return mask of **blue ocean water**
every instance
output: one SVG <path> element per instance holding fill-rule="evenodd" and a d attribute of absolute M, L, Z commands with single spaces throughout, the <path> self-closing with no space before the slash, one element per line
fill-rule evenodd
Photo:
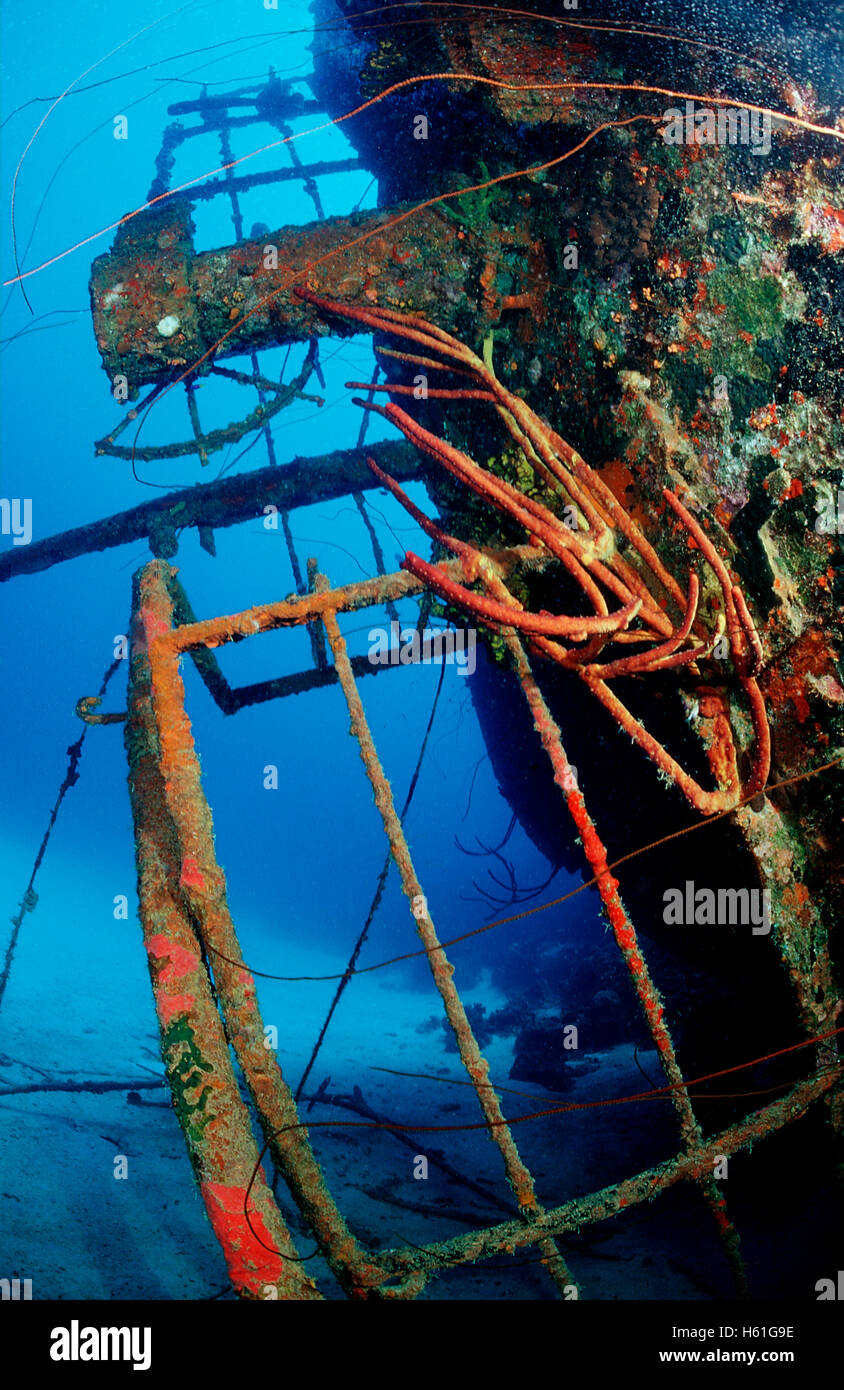
<path fill-rule="evenodd" d="M 95 454 L 94 444 L 121 419 L 92 332 L 88 282 L 92 258 L 109 250 L 119 218 L 145 201 L 171 104 L 279 77 L 297 83 L 312 70 L 311 44 L 343 43 L 330 32 L 315 38 L 308 4 L 153 3 L 124 12 L 87 0 L 73 6 L 15 7 L 3 15 L 3 189 L 13 220 L 23 280 L 2 290 L 2 496 L 30 502 L 34 542 L 210 478 L 266 465 L 264 446 L 230 445 L 202 469 L 195 457 L 138 464 Z M 134 1084 L 161 1075 L 156 1018 L 137 914 L 133 835 L 121 725 L 93 727 L 37 877 L 37 905 L 24 917 L 0 1007 L 0 1190 L 4 1198 L 0 1274 L 33 1279 L 34 1298 L 208 1298 L 226 1295 L 226 1269 L 195 1189 L 179 1128 L 163 1089 L 126 1103 Z M 386 854 L 383 832 L 338 686 L 222 715 L 187 662 L 186 698 L 244 959 L 266 976 L 340 974 L 369 910 Z M 404 826 L 433 917 L 443 939 L 469 932 L 510 911 L 509 873 L 522 889 L 548 881 L 547 898 L 581 885 L 582 874 L 558 866 L 574 849 L 573 832 L 560 816 L 560 860 L 550 864 L 517 822 L 499 787 L 465 676 L 457 666 L 410 665 L 361 682 L 372 734 L 399 807 L 410 789 L 433 707 L 433 725 Z M 80 725 L 73 707 L 95 691 L 128 629 L 132 576 L 151 556 L 140 542 L 85 556 L 0 585 L 5 808 L 0 857 L 5 919 L 17 911 Z M 470 1096 L 419 1077 L 460 1078 L 424 960 L 353 979 L 327 1034 L 307 1088 L 355 1096 L 388 1118 L 457 1124 L 475 1119 Z M 333 1132 L 327 1125 L 313 1142 L 355 1225 L 373 1245 L 430 1239 L 500 1218 L 509 1194 L 486 1136 L 453 1133 L 430 1143 L 455 1169 L 498 1194 L 490 1207 L 441 1169 L 425 1184 L 413 1181 L 412 1154 L 387 1135 Z M 532 922 L 503 927 L 454 948 L 455 975 L 480 1024 L 497 1009 L 562 1028 L 567 1018 L 555 985 L 542 993 L 546 954 L 559 942 L 587 957 L 610 951 L 593 889 Z M 286 596 L 296 585 L 283 535 L 257 518 L 216 532 L 216 557 L 201 548 L 195 530 L 182 532 L 174 565 L 200 619 Z M 639 1158 L 654 1157 L 671 1126 L 603 1116 L 524 1128 L 518 1138 L 550 1203 L 616 1179 Z M 616 1238 L 611 1262 L 587 1248 L 580 1253 L 597 1297 L 696 1297 L 722 1291 L 718 1276 L 669 1263 L 685 1244 L 712 1239 L 703 1219 L 681 1203 L 655 1216 L 642 1248 L 638 1217 Z M 369 336 L 321 340 L 322 382 L 273 420 L 272 435 L 279 463 L 355 447 L 361 423 L 345 381 L 371 379 L 375 360 Z M 337 586 L 377 573 L 370 533 L 352 499 L 298 509 L 290 521 L 299 566 L 312 556 Z M 277 1029 L 279 1063 L 295 1087 L 321 1028 L 335 984 L 258 981 L 264 1020 Z M 238 686 L 307 669 L 312 656 L 303 630 L 268 634 L 218 652 L 228 683 Z M 415 949 L 414 923 L 393 868 L 361 957 L 363 967 Z M 244 227 L 306 225 L 315 206 L 297 182 L 243 193 Z M 431 553 L 424 534 L 383 490 L 366 493 L 366 512 L 391 570 L 406 549 Z M 379 206 L 378 177 L 366 168 L 318 179 L 326 216 Z M 196 394 L 204 428 L 225 425 L 255 405 L 246 389 L 204 378 Z M 172 393 L 145 423 L 144 443 L 162 443 L 191 433 L 183 395 Z M 342 126 L 325 125 L 296 141 L 303 162 L 343 159 L 356 153 Z M 197 251 L 233 242 L 230 208 L 222 197 L 195 210 Z M 602 1093 L 640 1087 L 631 1045 L 599 1054 Z M 214 134 L 179 150 L 172 181 L 193 179 L 222 163 Z M 507 1083 L 518 1028 L 503 1026 L 487 1038 L 492 1070 Z M 387 613 L 343 619 L 351 652 L 362 654 Z M 262 371 L 291 377 L 305 356 L 302 346 L 261 351 Z M 459 1283 L 456 1297 L 504 1297 L 498 1272 Z M 508 1296 L 551 1297 L 536 1270 L 525 1269 Z M 286 162 L 284 149 L 259 151 L 242 170 L 271 170 Z M 126 1083 L 104 1094 L 34 1088 L 91 1081 Z M 126 666 L 111 681 L 104 709 L 125 709 Z M 367 443 L 397 436 L 383 420 L 370 418 Z M 3 237 L 5 279 L 15 275 L 9 228 Z M 236 132 L 236 157 L 253 150 L 252 131 Z M 115 1156 L 128 1158 L 128 1180 L 115 1178 Z M 419 607 L 405 600 L 399 617 L 412 625 Z M 555 1093 L 531 1081 L 528 1098 Z M 297 134 L 323 122 L 295 119 Z M 114 139 L 121 116 L 129 137 Z"/>

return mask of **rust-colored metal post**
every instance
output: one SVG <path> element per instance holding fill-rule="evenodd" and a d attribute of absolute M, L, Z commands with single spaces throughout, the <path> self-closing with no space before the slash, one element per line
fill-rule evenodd
<path fill-rule="evenodd" d="M 294 1243 L 260 1168 L 249 1196 L 251 1228 L 244 1215 L 246 1196 L 259 1157 L 249 1118 L 232 1070 L 227 1041 L 211 993 L 207 970 L 173 873 L 179 857 L 173 826 L 165 804 L 153 703 L 154 695 L 149 658 L 149 642 L 161 628 L 162 618 L 148 602 L 142 575 L 135 583 L 128 717 L 125 734 L 129 765 L 129 787 L 134 820 L 141 917 L 161 1034 L 163 1058 L 175 1108 L 211 1224 L 220 1243 L 234 1288 L 246 1298 L 316 1299 L 322 1297 L 299 1263 L 272 1251 L 296 1252 Z"/>
<path fill-rule="evenodd" d="M 482 1112 L 490 1127 L 490 1135 L 502 1154 L 505 1171 L 524 1220 L 532 1221 L 544 1211 L 536 1196 L 532 1176 L 523 1161 L 502 1112 L 496 1092 L 489 1081 L 489 1065 L 481 1052 L 453 978 L 454 970 L 441 945 L 413 864 L 404 831 L 393 801 L 392 790 L 380 764 L 335 612 L 330 608 L 323 611 L 322 616 L 340 683 L 349 709 L 351 732 L 356 739 L 395 863 L 421 939 L 427 951 L 429 965 L 464 1066 L 474 1086 Z M 546 1239 L 540 1245 L 551 1278 L 568 1297 L 578 1288 L 553 1240 Z M 330 586 L 324 575 L 315 576 L 315 592 L 326 595 Z"/>
<path fill-rule="evenodd" d="M 360 1249 L 327 1190 L 292 1095 L 267 1041 L 253 977 L 244 963 L 227 904 L 224 874 L 215 857 L 211 812 L 203 791 L 189 720 L 184 707 L 184 688 L 179 669 L 178 629 L 173 628 L 173 600 L 167 585 L 173 571 L 164 562 L 152 561 L 141 573 L 139 583 L 140 607 L 149 637 L 149 661 L 164 797 L 174 833 L 180 887 L 210 957 L 227 1030 L 276 1163 L 340 1283 L 352 1296 L 364 1297 L 382 1281 L 382 1272 Z"/>
<path fill-rule="evenodd" d="M 686 1152 L 695 1153 L 704 1139 L 695 1115 L 665 1018 L 663 1004 L 638 943 L 636 932 L 619 895 L 618 884 L 607 868 L 607 853 L 596 831 L 574 777 L 562 741 L 562 737 L 534 677 L 524 646 L 514 628 L 503 628 L 503 636 L 538 733 L 583 844 L 584 851 L 597 880 L 597 886 L 618 946 L 626 963 L 669 1084 Z M 699 1177 L 700 1185 L 714 1217 L 740 1297 L 747 1296 L 747 1276 L 739 1245 L 739 1235 L 726 1212 L 726 1202 L 711 1171 Z M 481 561 L 482 576 L 490 593 L 512 603 L 512 597 L 489 561 Z"/>

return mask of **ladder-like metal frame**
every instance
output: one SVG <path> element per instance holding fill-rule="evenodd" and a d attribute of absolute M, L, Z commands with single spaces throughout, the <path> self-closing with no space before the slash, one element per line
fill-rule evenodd
<path fill-rule="evenodd" d="M 682 1149 L 664 1163 L 545 1211 L 506 1120 L 428 908 L 370 731 L 337 614 L 388 604 L 423 592 L 422 583 L 404 571 L 333 589 L 312 563 L 310 592 L 229 616 L 185 623 L 186 602 L 169 565 L 154 559 L 135 577 L 127 743 L 142 919 L 169 1083 L 208 1215 L 224 1252 L 233 1286 L 243 1297 L 318 1298 L 260 1166 L 258 1146 L 232 1070 L 227 1044 L 231 1041 L 270 1153 L 320 1250 L 344 1291 L 352 1298 L 414 1298 L 441 1270 L 534 1246 L 562 1298 L 578 1298 L 578 1286 L 555 1242 L 567 1232 L 606 1219 L 689 1180 L 700 1187 L 713 1211 L 740 1294 L 745 1290 L 738 1240 L 712 1177 L 717 1163 L 803 1116 L 840 1078 L 838 1065 L 824 1066 L 777 1099 L 711 1138 L 704 1138 L 674 1056 L 660 1001 L 563 750 L 560 732 L 547 710 L 516 632 L 506 635 L 511 658 L 555 775 L 585 842 L 596 880 L 667 1075 L 681 1130 Z M 482 1121 L 500 1152 L 515 1204 L 514 1219 L 433 1244 L 370 1253 L 361 1248 L 327 1188 L 288 1084 L 266 1043 L 253 975 L 243 960 L 214 848 L 213 827 L 185 705 L 179 660 L 258 633 L 303 625 L 324 632 L 374 798 L 422 946 L 482 1113 Z M 542 562 L 528 545 L 496 556 L 499 573 Z M 400 1129 L 413 1134 L 432 1127 L 403 1122 Z M 562 1104 L 542 1111 L 547 1116 L 575 1108 Z"/>
<path fill-rule="evenodd" d="M 222 175 L 181 192 L 180 199 L 191 206 L 223 196 L 228 200 L 236 242 L 245 239 L 240 195 L 254 188 L 297 182 L 310 199 L 317 219 L 325 219 L 317 179 L 333 174 L 343 174 L 366 169 L 358 157 L 303 163 L 293 142 L 284 144 L 289 164 L 273 171 L 235 175 L 231 131 L 266 124 L 288 140 L 294 134 L 290 121 L 301 116 L 325 115 L 318 101 L 296 89 L 310 86 L 310 77 L 282 81 L 271 70 L 267 82 L 212 97 L 205 89 L 199 97 L 169 106 L 169 116 L 193 118 L 187 126 L 178 118 L 165 129 L 156 162 L 156 175 L 147 198 L 151 201 L 168 192 L 177 150 L 195 138 L 217 135 Z M 156 384 L 140 405 L 134 404 L 115 427 L 95 444 L 96 453 L 143 462 L 197 455 L 202 465 L 208 464 L 210 454 L 260 431 L 270 467 L 278 464 L 269 421 L 292 401 L 303 398 L 322 404 L 321 399 L 304 393 L 311 374 L 321 380 L 317 340 L 312 338 L 301 370 L 291 382 L 273 381 L 263 373 L 257 349 L 248 353 L 252 372 L 240 372 L 212 364 L 208 372 L 253 388 L 258 396 L 257 406 L 240 420 L 207 432 L 201 425 L 193 376 L 183 382 L 193 437 L 169 444 L 138 447 L 119 445 L 115 442 L 151 405 L 167 383 Z"/>

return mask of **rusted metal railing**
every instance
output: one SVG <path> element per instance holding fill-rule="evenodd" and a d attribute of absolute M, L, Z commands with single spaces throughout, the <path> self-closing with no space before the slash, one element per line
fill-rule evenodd
<path fill-rule="evenodd" d="M 169 1083 L 206 1209 L 225 1253 L 234 1287 L 243 1297 L 316 1298 L 322 1295 L 306 1274 L 260 1165 L 257 1143 L 231 1068 L 227 1044 L 231 1042 L 273 1160 L 338 1283 L 351 1298 L 413 1298 L 442 1270 L 533 1245 L 563 1298 L 577 1298 L 580 1291 L 556 1243 L 566 1232 L 608 1218 L 688 1180 L 700 1186 L 716 1219 L 740 1294 L 747 1290 L 737 1237 L 713 1177 L 714 1164 L 802 1117 L 815 1101 L 829 1094 L 841 1071 L 825 1069 L 716 1136 L 704 1139 L 666 1027 L 659 997 L 564 751 L 560 731 L 550 716 L 517 633 L 511 628 L 502 632 L 537 729 L 581 836 L 604 904 L 657 1046 L 681 1129 L 682 1151 L 667 1162 L 546 1211 L 542 1206 L 494 1087 L 430 913 L 368 724 L 337 615 L 419 594 L 424 582 L 404 571 L 333 589 L 310 561 L 311 591 L 302 595 L 202 622 L 178 623 L 179 592 L 171 566 L 155 559 L 135 579 L 129 714 L 126 729 L 142 917 Z M 226 900 L 225 877 L 215 857 L 211 813 L 204 795 L 179 668 L 181 657 L 267 631 L 308 624 L 323 627 L 370 786 L 416 928 L 490 1136 L 500 1151 L 515 1206 L 513 1220 L 428 1245 L 369 1253 L 352 1233 L 327 1187 L 289 1087 L 265 1038 L 254 977 L 243 959 Z M 541 567 L 550 561 L 530 545 L 484 555 L 483 579 L 491 594 L 499 594 L 515 566 Z M 458 560 L 442 564 L 440 572 L 459 574 Z"/>

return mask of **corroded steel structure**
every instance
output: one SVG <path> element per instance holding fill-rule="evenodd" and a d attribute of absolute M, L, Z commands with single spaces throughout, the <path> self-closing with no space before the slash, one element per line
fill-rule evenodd
<path fill-rule="evenodd" d="M 387 95 L 417 101 L 436 79 L 454 109 L 474 99 L 494 149 L 472 128 L 471 177 L 454 165 L 413 176 L 400 158 L 384 156 L 385 206 L 325 219 L 317 179 L 365 165 L 360 159 L 304 166 L 291 139 L 293 118 L 321 113 L 317 103 L 277 81 L 225 97 L 180 103 L 163 145 L 147 206 L 123 218 L 112 250 L 95 261 L 90 284 L 94 329 L 107 376 L 132 398 L 153 388 L 95 448 L 134 464 L 212 452 L 256 432 L 264 437 L 268 468 L 186 490 L 0 558 L 0 580 L 143 536 L 155 556 L 135 577 L 126 742 L 143 928 L 169 1086 L 205 1207 L 240 1297 L 320 1299 L 273 1193 L 229 1046 L 275 1167 L 341 1290 L 353 1299 L 413 1299 L 442 1270 L 535 1246 L 555 1292 L 578 1297 L 579 1275 L 562 1252 L 565 1234 L 646 1203 L 684 1181 L 696 1186 L 712 1214 L 739 1296 L 748 1292 L 738 1233 L 713 1173 L 715 1159 L 748 1150 L 823 1102 L 840 1122 L 840 1000 L 830 957 L 831 906 L 816 883 L 833 818 L 832 798 L 818 792 L 809 836 L 783 790 L 814 765 L 812 737 L 829 753 L 844 692 L 833 673 L 833 537 L 814 529 L 799 550 L 816 583 L 798 595 L 788 576 L 794 564 L 794 505 L 813 483 L 797 441 L 806 397 L 796 386 L 788 400 L 792 434 L 754 392 L 780 389 L 769 366 L 799 316 L 773 280 L 769 207 L 783 223 L 800 208 L 795 243 L 824 232 L 821 259 L 841 249 L 820 173 L 748 175 L 729 194 L 730 226 L 709 226 L 696 204 L 726 196 L 724 152 L 664 151 L 651 98 L 664 89 L 616 82 L 609 50 L 581 34 L 564 39 L 546 18 L 504 27 L 480 12 L 437 24 L 433 6 L 420 6 L 419 23 L 436 35 L 437 72 L 408 72 L 388 36 L 378 35 L 360 75 L 359 111 Z M 188 655 L 225 714 L 253 702 L 338 683 L 409 911 L 486 1130 L 497 1149 L 512 1198 L 510 1219 L 437 1243 L 370 1252 L 350 1227 L 326 1184 L 292 1091 L 265 1040 L 254 975 L 237 942 L 184 698 L 180 661 Z M 367 720 L 356 678 L 374 669 L 347 651 L 337 616 L 425 594 L 489 628 L 516 680 L 576 833 L 665 1074 L 665 1084 L 631 1100 L 660 1095 L 674 1106 L 680 1144 L 661 1164 L 548 1209 L 521 1153 L 431 915 Z M 803 1041 L 783 1050 L 807 1058 L 805 1078 L 712 1136 L 704 1133 L 655 980 L 536 672 L 541 660 L 574 674 L 702 816 L 732 815 L 776 900 L 776 948 L 794 985 Z M 418 390 L 405 379 L 380 386 L 394 398 L 382 412 L 436 467 L 401 442 L 357 450 L 277 467 L 269 420 L 320 376 L 318 339 L 362 329 L 401 341 L 405 367 L 457 374 L 450 387 L 423 386 L 424 401 L 459 403 L 446 440 L 399 403 Z M 433 563 L 414 556 L 390 574 L 372 535 L 376 578 L 334 589 L 312 560 L 303 575 L 286 522 L 289 511 L 327 497 L 361 497 L 373 485 L 387 486 L 441 548 Z M 171 565 L 181 529 L 194 526 L 212 554 L 214 529 L 259 515 L 269 506 L 282 514 L 297 592 L 275 602 L 198 622 Z M 608 685 L 613 680 L 682 670 L 696 682 L 695 732 L 716 787 L 704 788 Z M 267 631 L 305 627 L 311 639 L 312 669 L 236 691 L 224 680 L 214 649 Z M 749 466 L 717 462 L 722 416 L 702 394 L 722 359 L 729 359 L 752 434 L 791 454 L 793 474 L 772 465 L 761 484 Z M 315 206 L 309 225 L 246 232 L 239 200 L 250 187 L 298 179 Z M 275 174 L 235 174 L 231 130 L 260 119 L 274 127 L 293 162 Z M 184 386 L 191 432 L 175 444 L 116 443 L 173 386 Z M 230 379 L 258 396 L 240 421 L 206 430 L 194 392 L 197 376 Z M 174 154 L 190 137 L 212 130 L 219 136 L 219 177 L 171 188 Z M 191 213 L 199 200 L 228 198 L 235 242 L 197 252 Z M 597 440 L 600 403 L 625 447 L 588 466 L 561 423 L 580 414 Z M 551 172 L 605 133 L 617 158 L 611 177 L 589 162 L 567 195 Z M 738 578 L 738 538 L 760 513 L 759 488 L 778 497 L 785 520 L 761 539 L 775 504 L 754 531 L 755 563 Z M 266 346 L 309 342 L 300 371 L 287 383 L 266 376 L 257 355 Z M 482 409 L 492 405 L 509 438 L 484 469 L 469 447 Z M 495 525 L 463 539 L 469 493 L 491 503 L 522 544 L 505 543 Z M 530 600 L 539 577 L 561 589 L 572 579 L 589 613 L 551 612 Z M 732 299 L 710 250 L 715 231 L 748 282 Z M 424 476 L 441 515 L 435 523 L 411 503 L 399 484 Z M 537 139 L 534 163 L 519 170 L 501 135 Z M 725 673 L 704 684 L 700 671 L 723 638 Z M 563 252 L 584 252 L 585 280 L 574 290 Z M 792 147 L 819 124 L 782 115 Z M 92 697 L 77 707 L 86 724 L 108 722 Z M 507 355 L 498 377 L 491 359 L 504 323 Z M 406 1119 L 405 1135 L 449 1128 Z M 219 365 L 231 355 L 246 356 L 249 372 Z M 539 146 L 561 134 L 570 142 L 562 152 Z M 747 1059 L 698 1080 L 743 1071 Z M 396 116 L 383 139 L 398 140 Z"/>
<path fill-rule="evenodd" d="M 296 1251 L 263 1177 L 246 1111 L 233 1092 L 227 1054 L 219 1054 L 223 1037 L 231 1040 L 275 1163 L 335 1276 L 351 1298 L 413 1298 L 443 1269 L 534 1245 L 563 1298 L 578 1297 L 578 1284 L 555 1244 L 555 1238 L 654 1198 L 682 1180 L 699 1184 L 712 1210 L 740 1293 L 747 1292 L 737 1233 L 712 1173 L 716 1160 L 739 1152 L 797 1119 L 838 1085 L 841 1071 L 831 1056 L 807 1079 L 714 1137 L 704 1138 L 663 1017 L 664 1010 L 563 747 L 561 732 L 546 707 L 517 630 L 503 629 L 534 723 L 575 824 L 666 1073 L 664 1093 L 674 1101 L 682 1138 L 682 1150 L 664 1164 L 548 1211 L 541 1206 L 530 1172 L 521 1157 L 458 992 L 453 970 L 434 926 L 370 731 L 336 616 L 418 592 L 422 582 L 406 571 L 334 590 L 312 565 L 312 593 L 225 617 L 174 626 L 179 586 L 167 564 L 154 560 L 136 576 L 127 742 L 145 936 L 166 1064 L 178 1115 L 212 1224 L 221 1242 L 234 1286 L 242 1296 L 311 1299 L 319 1294 L 302 1272 Z M 326 1188 L 288 1085 L 271 1051 L 266 1049 L 254 978 L 242 957 L 226 902 L 224 876 L 214 853 L 211 814 L 202 789 L 179 668 L 181 656 L 271 630 L 302 625 L 323 625 L 360 753 L 415 927 L 487 1129 L 499 1149 L 517 1213 L 513 1220 L 433 1245 L 368 1253 L 360 1247 Z M 528 546 L 524 552 L 485 556 L 487 584 L 499 589 L 516 564 L 536 565 L 538 558 Z M 219 1015 L 211 1005 L 206 960 L 212 965 Z M 401 1130 L 422 1133 L 442 1127 L 403 1121 Z M 455 559 L 439 567 L 444 576 L 463 572 Z M 564 1104 L 540 1113 L 564 1114 Z"/>

